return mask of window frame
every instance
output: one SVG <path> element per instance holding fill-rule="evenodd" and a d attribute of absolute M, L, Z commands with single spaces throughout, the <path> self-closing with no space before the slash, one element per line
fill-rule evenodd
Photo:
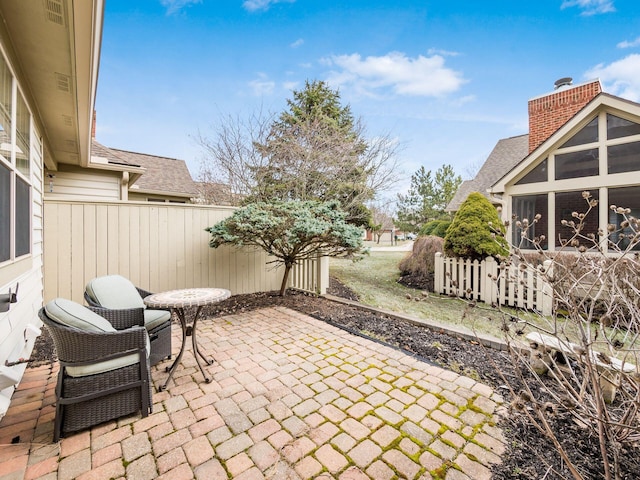
<path fill-rule="evenodd" d="M 609 138 L 607 134 L 607 116 L 612 115 L 633 123 L 639 123 L 637 114 L 606 107 L 592 113 L 594 116 L 575 127 L 574 133 L 597 118 L 599 131 L 597 142 L 566 146 L 566 142 L 559 141 L 548 150 L 542 152 L 532 163 L 547 160 L 548 182 L 522 182 L 526 175 L 520 176 L 518 180 L 513 180 L 505 186 L 508 201 L 504 204 L 505 208 L 504 219 L 511 219 L 514 212 L 514 197 L 548 194 L 549 203 L 546 211 L 536 212 L 548 218 L 548 251 L 556 251 L 560 248 L 557 244 L 558 235 L 562 229 L 556 223 L 556 202 L 562 199 L 556 196 L 569 192 L 589 191 L 594 198 L 599 197 L 600 205 L 590 214 L 598 219 L 599 228 L 606 230 L 608 224 L 609 212 L 608 194 L 611 189 L 615 189 L 640 185 L 640 161 L 637 169 L 620 172 L 610 173 L 609 162 L 609 148 L 615 146 L 640 142 L 640 133 L 633 133 L 629 135 Z M 598 150 L 599 175 L 560 179 L 556 179 L 556 157 L 562 154 L 572 154 L 593 149 Z M 601 247 L 611 255 L 616 255 L 603 240 Z M 513 241 L 515 227 L 511 224 L 508 234 Z M 586 203 L 579 210 L 584 211 L 587 207 Z M 567 137 L 571 137 L 572 133 L 568 132 Z M 523 250 L 529 250 L 525 245 Z"/>
<path fill-rule="evenodd" d="M 30 258 L 33 253 L 33 178 L 34 160 L 33 149 L 34 132 L 33 117 L 18 80 L 6 56 L 0 50 L 0 60 L 4 65 L 7 75 L 2 76 L 11 82 L 11 107 L 8 130 L 5 130 L 9 148 L 0 152 L 0 164 L 9 174 L 9 186 L 8 205 L 3 205 L 3 209 L 8 207 L 8 213 L 3 211 L 9 227 L 7 232 L 0 232 L 0 242 L 8 242 L 8 256 L 0 260 L 0 279 L 4 278 L 6 272 L 15 270 L 16 266 L 24 265 L 24 261 Z M 18 161 L 19 150 L 17 128 L 25 127 L 22 135 L 27 137 L 26 152 L 22 152 L 22 160 Z M 18 111 L 19 107 L 22 118 L 22 125 L 18 126 Z"/>

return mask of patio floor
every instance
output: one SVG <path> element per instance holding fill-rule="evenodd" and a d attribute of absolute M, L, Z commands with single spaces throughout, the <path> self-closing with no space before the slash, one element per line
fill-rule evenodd
<path fill-rule="evenodd" d="M 207 368 L 214 380 L 204 384 L 189 347 L 166 392 L 153 391 L 154 413 L 145 418 L 134 416 L 112 421 L 52 443 L 57 364 L 28 369 L 0 426 L 0 477 L 8 479 L 201 479 L 394 479 L 490 479 L 490 465 L 499 461 L 504 449 L 502 433 L 494 425 L 494 411 L 502 399 L 487 386 L 468 378 L 426 363 L 387 346 L 351 334 L 290 309 L 276 307 L 200 321 L 197 335 L 205 351 L 212 353 L 217 362 Z M 156 388 L 166 376 L 163 362 L 152 369 L 152 377 Z M 173 324 L 174 352 L 179 344 L 180 326 Z"/>

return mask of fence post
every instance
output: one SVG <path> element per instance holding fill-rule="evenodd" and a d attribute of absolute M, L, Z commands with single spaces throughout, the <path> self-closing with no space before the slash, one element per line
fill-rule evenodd
<path fill-rule="evenodd" d="M 538 275 L 541 275 L 542 285 L 542 302 L 541 308 L 543 316 L 548 316 L 552 314 L 553 308 L 553 289 L 551 285 L 544 277 L 550 278 L 549 277 L 553 276 L 553 260 L 546 260 L 543 262 L 544 274 L 538 273 Z"/>
<path fill-rule="evenodd" d="M 329 284 L 329 257 L 321 255 L 318 255 L 317 282 L 317 293 L 320 295 L 326 295 Z"/>
<path fill-rule="evenodd" d="M 444 255 L 440 252 L 435 252 L 434 279 L 434 291 L 439 294 L 443 294 L 444 278 Z"/>

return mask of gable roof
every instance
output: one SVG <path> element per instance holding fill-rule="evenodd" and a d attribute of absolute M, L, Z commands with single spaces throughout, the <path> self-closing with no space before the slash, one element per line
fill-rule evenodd
<path fill-rule="evenodd" d="M 461 184 L 453 198 L 445 209 L 448 211 L 457 211 L 470 193 L 477 191 L 481 193 L 491 200 L 487 191 L 493 184 L 518 164 L 527 156 L 529 135 L 525 134 L 499 140 L 474 179 L 465 181 Z"/>
<path fill-rule="evenodd" d="M 129 188 L 135 191 L 145 193 L 168 194 L 190 198 L 198 195 L 198 190 L 191 176 L 184 160 L 122 150 L 109 148 L 120 159 L 130 164 L 136 164 L 142 166 L 145 170 L 144 174 Z"/>
<path fill-rule="evenodd" d="M 136 167 L 141 167 L 140 163 L 132 163 L 123 158 L 115 151 L 101 144 L 94 139 L 92 139 L 91 148 L 91 157 L 93 162 L 101 161 L 105 161 L 109 164 L 114 165 L 120 165 Z"/>
<path fill-rule="evenodd" d="M 532 166 L 532 162 L 545 159 L 549 152 L 563 144 L 569 136 L 573 134 L 591 120 L 595 114 L 605 108 L 613 112 L 621 112 L 634 115 L 640 118 L 640 104 L 617 96 L 602 92 L 595 97 L 569 120 L 533 151 L 514 164 L 511 168 L 502 170 L 497 177 L 489 187 L 490 193 L 500 193 L 504 192 L 506 185 Z"/>

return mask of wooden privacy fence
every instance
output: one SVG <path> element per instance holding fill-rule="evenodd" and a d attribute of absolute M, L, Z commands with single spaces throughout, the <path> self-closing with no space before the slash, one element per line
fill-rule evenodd
<path fill-rule="evenodd" d="M 121 274 L 140 287 L 156 292 L 173 289 L 195 287 L 218 287 L 230 289 L 233 294 L 279 290 L 283 270 L 268 263 L 271 259 L 261 250 L 249 248 L 238 249 L 224 246 L 214 249 L 209 247 L 210 234 L 204 230 L 232 214 L 233 207 L 222 207 L 176 204 L 158 204 L 143 202 L 81 202 L 46 200 L 44 206 L 44 301 L 60 296 L 81 302 L 86 283 L 94 277 L 110 274 Z M 328 283 L 328 261 L 311 260 L 297 267 L 291 285 L 300 289 L 320 293 Z"/>
<path fill-rule="evenodd" d="M 456 296 L 467 299 L 481 301 L 485 303 L 504 305 L 538 311 L 545 315 L 550 315 L 552 311 L 552 299 L 551 288 L 537 269 L 530 267 L 520 269 L 518 265 L 502 266 L 491 256 L 480 261 L 467 259 L 445 257 L 441 252 L 435 254 L 435 266 L 434 289 L 437 293 Z M 546 265 L 547 261 L 544 267 L 548 269 L 550 265 Z"/>

